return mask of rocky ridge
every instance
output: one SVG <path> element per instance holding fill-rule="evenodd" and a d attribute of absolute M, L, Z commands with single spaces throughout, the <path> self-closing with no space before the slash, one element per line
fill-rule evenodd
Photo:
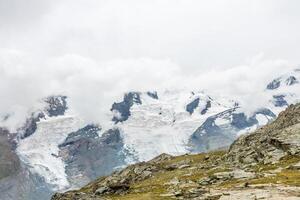
<path fill-rule="evenodd" d="M 191 155 L 188 154 L 175 157 L 167 154 L 163 154 L 149 161 L 132 165 L 120 171 L 116 171 L 112 175 L 100 178 L 84 187 L 79 190 L 66 192 L 62 194 L 56 193 L 51 200 L 98 200 L 103 199 L 107 200 L 114 199 L 122 200 L 135 199 L 202 199 L 210 200 L 243 199 L 285 199 L 292 200 L 300 199 L 300 104 L 291 105 L 291 106 L 279 115 L 275 121 L 252 133 L 243 136 L 239 138 L 230 146 L 229 150 L 223 150 Z"/>

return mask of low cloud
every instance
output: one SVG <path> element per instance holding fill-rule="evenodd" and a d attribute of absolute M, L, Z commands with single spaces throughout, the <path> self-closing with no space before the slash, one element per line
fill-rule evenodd
<path fill-rule="evenodd" d="M 79 114 L 87 121 L 100 122 L 107 121 L 109 110 L 113 102 L 120 100 L 125 92 L 132 91 L 153 91 L 151 90 L 163 91 L 167 89 L 187 89 L 193 91 L 205 90 L 208 94 L 223 95 L 237 100 L 245 105 L 249 110 L 253 110 L 263 105 L 269 97 L 264 96 L 264 90 L 268 82 L 274 78 L 292 69 L 294 66 L 287 62 L 282 60 L 271 61 L 262 59 L 256 59 L 245 65 L 222 69 L 208 69 L 205 73 L 189 75 L 182 72 L 184 68 L 169 60 L 156 60 L 148 58 L 118 60 L 102 62 L 78 55 L 67 55 L 60 57 L 46 57 L 42 59 L 35 59 L 34 55 L 22 53 L 5 49 L 1 51 L 0 61 L 2 64 L 0 67 L 0 88 L 2 97 L 0 108 L 2 115 L 13 113 L 9 126 L 16 127 L 22 123 L 30 111 L 40 106 L 39 101 L 46 96 L 59 94 L 68 95 L 70 106 L 74 112 Z M 43 64 L 43 68 L 39 67 Z"/>
<path fill-rule="evenodd" d="M 110 107 L 113 102 L 122 98 L 124 92 L 135 90 L 140 91 L 185 88 L 192 90 L 205 90 L 209 93 L 227 95 L 240 100 L 251 110 L 259 105 L 263 105 L 267 98 L 261 94 L 267 83 L 273 78 L 294 68 L 300 60 L 297 54 L 300 50 L 299 42 L 300 24 L 298 8 L 300 1 L 267 0 L 263 1 L 259 0 L 239 1 L 234 0 L 222 1 L 215 0 L 209 1 L 157 0 L 151 2 L 136 0 L 123 1 L 119 0 L 108 1 L 104 0 L 79 1 L 63 0 L 47 0 L 43 1 L 31 0 L 25 3 L 20 0 L 0 0 L 0 91 L 1 95 L 0 114 L 15 113 L 9 126 L 17 127 L 34 106 L 40 106 L 37 102 L 45 96 L 56 94 L 64 94 L 68 96 L 72 108 L 88 121 L 102 121 L 106 119 Z M 265 52 L 265 55 L 254 56 L 260 52 Z"/>

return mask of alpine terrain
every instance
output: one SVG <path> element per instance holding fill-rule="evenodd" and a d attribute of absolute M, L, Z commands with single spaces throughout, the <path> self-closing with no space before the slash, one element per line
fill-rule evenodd
<path fill-rule="evenodd" d="M 175 157 L 168 154 L 163 154 L 147 162 L 142 162 L 128 167 L 120 171 L 116 171 L 110 176 L 102 177 L 78 190 L 67 192 L 63 194 L 55 194 L 51 200 L 111 200 L 116 199 L 120 200 L 165 199 L 224 200 L 268 199 L 271 200 L 293 200 L 300 199 L 300 104 L 295 104 L 288 107 L 285 111 L 281 112 L 276 120 L 252 133 L 241 136 L 231 145 L 228 151 L 215 151 L 193 155 L 189 154 Z"/>
<path fill-rule="evenodd" d="M 232 97 L 212 95 L 208 91 L 170 90 L 162 92 L 150 91 L 143 92 L 137 91 L 126 92 L 121 100 L 112 103 L 110 108 L 107 108 L 107 115 L 111 117 L 108 122 L 85 123 L 68 104 L 68 97 L 64 95 L 52 95 L 41 100 L 42 106 L 38 107 L 34 105 L 22 127 L 13 132 L 4 127 L 0 128 L 0 200 L 31 200 L 50 199 L 54 193 L 77 189 L 89 184 L 77 192 L 71 192 L 64 195 L 55 195 L 52 199 L 100 199 L 104 196 L 114 199 L 150 198 L 166 199 L 175 197 L 184 199 L 202 196 L 216 196 L 227 199 L 232 195 L 240 195 L 244 191 L 258 195 L 263 192 L 265 187 L 269 187 L 278 195 L 293 196 L 298 195 L 298 188 L 293 187 L 300 184 L 293 177 L 300 177 L 297 170 L 299 139 L 297 130 L 299 119 L 299 106 L 292 106 L 275 120 L 280 112 L 284 110 L 290 105 L 300 101 L 300 69 L 273 79 L 263 89 L 263 93 L 270 98 L 267 104 L 250 113 L 245 112 L 247 106 Z M 3 123 L 11 117 L 5 112 L 2 119 Z M 280 184 L 276 187 L 263 185 L 267 182 Z M 231 145 L 229 152 L 215 150 L 224 149 Z M 246 134 L 257 130 L 253 135 Z M 270 124 L 261 129 L 265 124 Z M 245 185 L 239 189 L 239 185 Z M 108 177 L 96 179 L 104 176 Z"/>

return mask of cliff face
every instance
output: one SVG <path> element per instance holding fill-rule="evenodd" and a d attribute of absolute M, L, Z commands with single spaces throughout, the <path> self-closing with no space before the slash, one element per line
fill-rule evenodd
<path fill-rule="evenodd" d="M 123 200 L 134 199 L 203 199 L 210 200 L 219 199 L 223 200 L 228 199 L 300 199 L 300 104 L 289 106 L 286 111 L 282 112 L 275 121 L 251 134 L 243 136 L 238 139 L 233 143 L 228 151 L 217 151 L 193 155 L 186 155 L 174 157 L 167 154 L 163 154 L 149 161 L 132 165 L 107 177 L 102 177 L 77 191 L 70 191 L 63 194 L 55 194 L 51 200 L 79 200 L 84 199 L 88 200 L 113 199 Z"/>

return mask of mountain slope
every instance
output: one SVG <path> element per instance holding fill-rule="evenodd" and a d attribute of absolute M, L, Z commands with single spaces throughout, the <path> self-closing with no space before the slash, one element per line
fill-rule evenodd
<path fill-rule="evenodd" d="M 235 141 L 227 152 L 219 151 L 194 155 L 186 155 L 175 157 L 165 154 L 159 156 L 148 162 L 139 163 L 128 167 L 109 176 L 100 178 L 79 190 L 54 195 L 51 200 L 102 199 L 177 199 L 243 199 L 300 199 L 300 104 L 290 106 L 286 111 L 283 111 L 275 121 L 251 134 L 241 137 Z"/>
<path fill-rule="evenodd" d="M 0 186 L 7 195 L 0 195 L 0 200 L 12 200 L 21 195 L 31 200 L 34 196 L 46 199 L 54 192 L 79 188 L 100 176 L 105 176 L 116 170 L 138 162 L 147 161 L 163 153 L 170 154 L 174 156 L 189 153 L 205 152 L 229 146 L 238 136 L 253 131 L 275 119 L 278 113 L 292 103 L 299 102 L 300 98 L 299 88 L 300 72 L 296 70 L 279 77 L 270 82 L 263 92 L 269 98 L 269 102 L 251 113 L 246 113 L 246 105 L 242 104 L 236 99 L 220 95 L 212 95 L 202 91 L 177 90 L 138 92 L 126 92 L 120 101 L 112 102 L 111 108 L 107 108 L 108 121 L 103 121 L 96 124 L 91 122 L 84 122 L 68 103 L 70 98 L 63 95 L 51 96 L 41 99 L 43 106 L 30 112 L 23 126 L 13 133 L 6 132 L 2 147 L 12 161 L 17 160 L 20 166 L 18 176 L 10 176 L 12 180 L 10 186 L 20 182 L 20 186 L 15 189 L 6 185 L 5 179 L 0 179 Z M 9 119 L 9 115 L 4 115 L 3 121 Z M 4 169 L 10 165 L 3 165 Z M 39 188 L 36 193 L 34 188 Z"/>

